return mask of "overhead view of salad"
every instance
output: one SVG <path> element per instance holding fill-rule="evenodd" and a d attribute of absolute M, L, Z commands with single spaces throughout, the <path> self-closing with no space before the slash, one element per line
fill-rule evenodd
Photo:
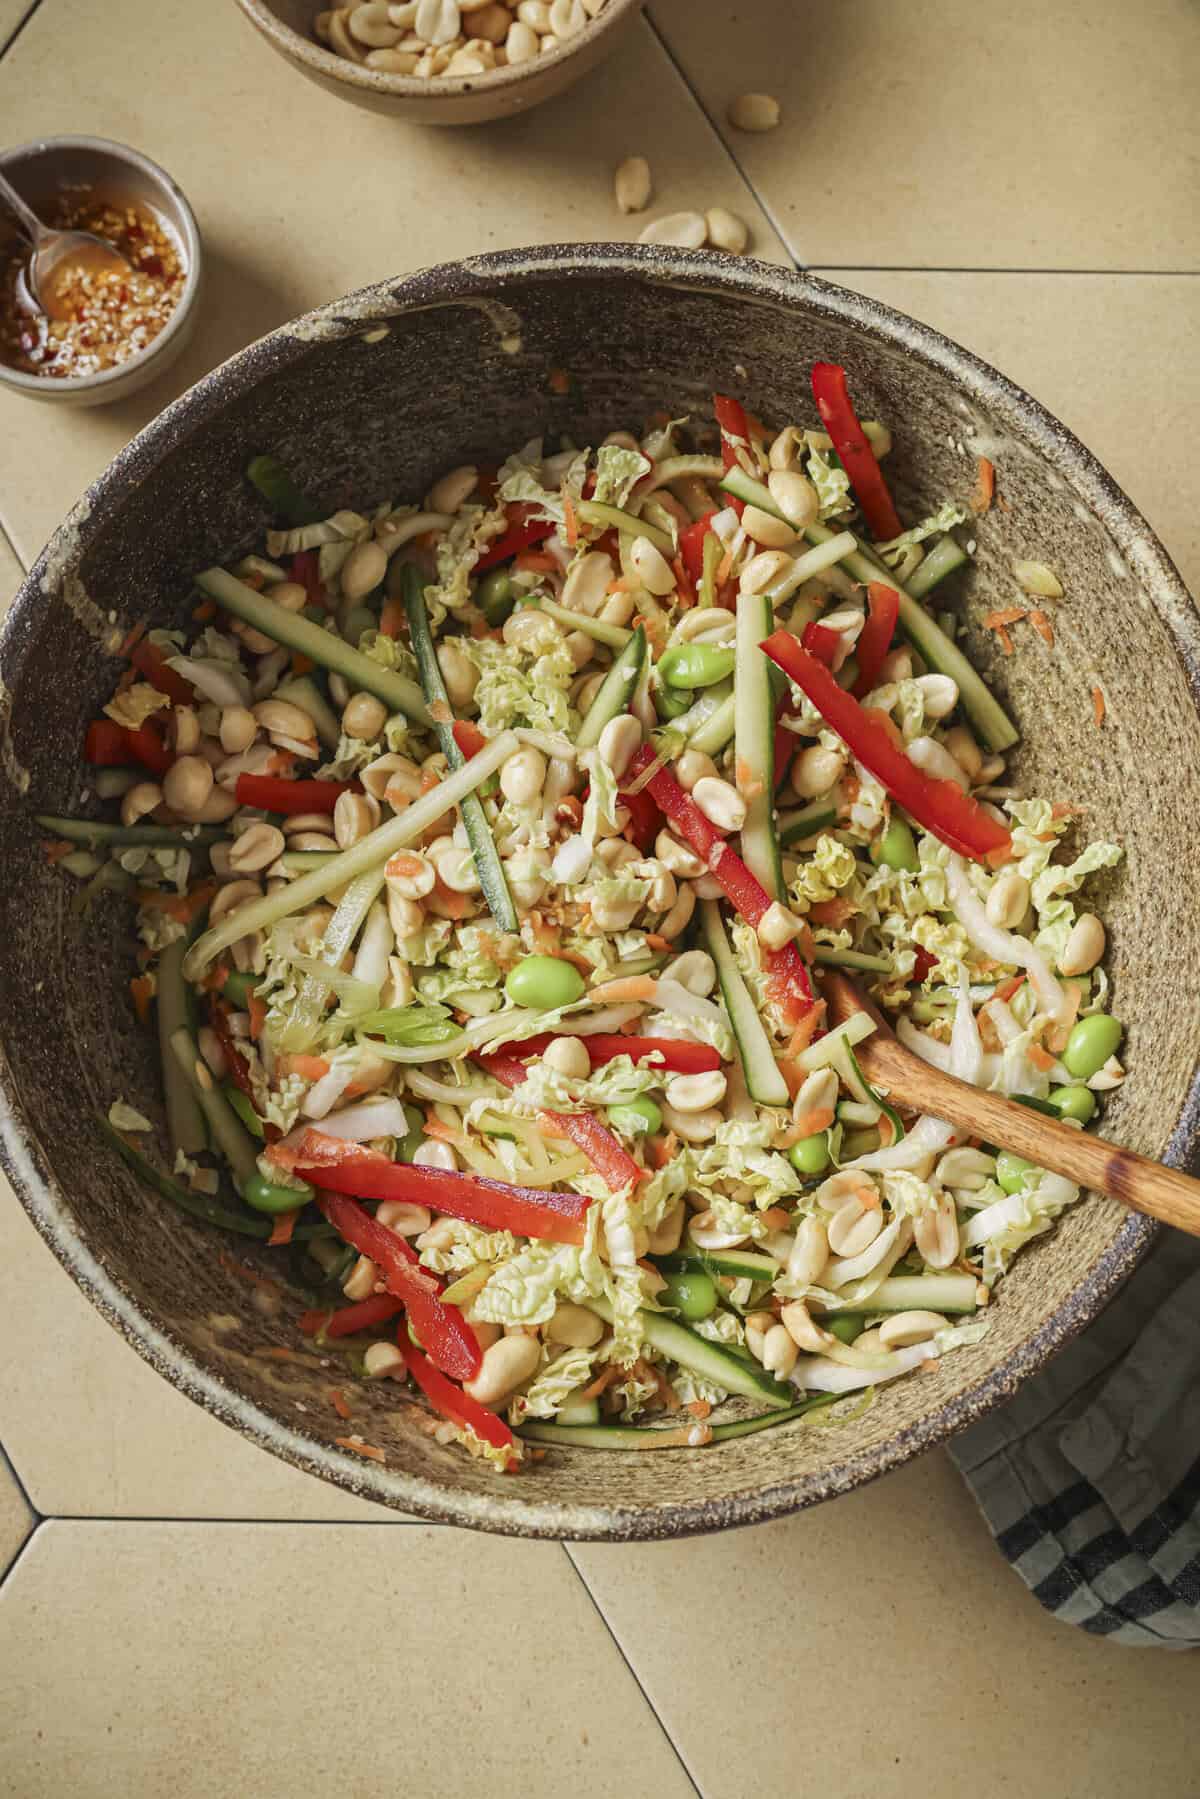
<path fill-rule="evenodd" d="M 658 419 L 590 445 L 532 440 L 497 464 L 454 467 L 419 500 L 328 513 L 270 454 L 246 471 L 276 521 L 257 552 L 197 573 L 188 629 L 138 628 L 124 641 L 116 690 L 88 731 L 80 817 L 39 819 L 83 906 L 123 895 L 137 922 L 130 1009 L 158 1039 L 166 1134 L 118 1094 L 102 1130 L 158 1200 L 278 1252 L 280 1287 L 307 1296 L 296 1335 L 339 1369 L 340 1445 L 377 1462 L 387 1453 L 354 1428 L 356 1383 L 392 1380 L 423 1396 L 432 1432 L 509 1472 L 558 1445 L 625 1450 L 700 1448 L 811 1412 L 809 1427 L 865 1408 L 878 1386 L 981 1340 L 1012 1259 L 1080 1197 L 1074 1184 L 934 1118 L 907 1113 L 864 1077 L 855 1049 L 885 1018 L 904 1046 L 937 1068 L 1083 1127 L 1125 1075 L 1108 997 L 1103 923 L 1078 900 L 1084 878 L 1119 862 L 1118 846 L 1082 840 L 1076 808 L 1009 780 L 1016 726 L 964 653 L 951 592 L 997 487 L 990 461 L 919 521 L 900 518 L 885 475 L 890 429 L 857 416 L 840 366 L 815 364 L 811 417 L 766 428 L 735 398 L 716 396 L 714 418 Z M 1024 625 L 1051 643 L 1059 580 L 1039 561 L 1012 567 L 1013 604 L 983 618 L 1004 651 Z M 850 976 L 871 1008 L 834 1023 L 820 987 L 825 969 Z"/>

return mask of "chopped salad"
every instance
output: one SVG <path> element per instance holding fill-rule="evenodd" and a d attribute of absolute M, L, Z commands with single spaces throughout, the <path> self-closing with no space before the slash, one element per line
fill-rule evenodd
<path fill-rule="evenodd" d="M 717 396 L 714 421 L 660 420 L 643 436 L 617 430 L 594 448 L 529 441 L 496 466 L 455 467 L 420 501 L 325 513 L 269 455 L 247 470 L 276 520 L 259 551 L 197 575 L 192 629 L 132 632 L 120 681 L 84 746 L 93 787 L 120 819 L 42 818 L 85 906 L 114 890 L 135 904 L 139 947 L 131 1000 L 160 1048 L 168 1145 L 154 1153 L 150 1122 L 119 1098 L 101 1128 L 148 1187 L 206 1224 L 266 1242 L 309 1303 L 298 1330 L 347 1369 L 337 1409 L 352 1421 L 354 1381 L 409 1382 L 426 1397 L 432 1431 L 509 1472 L 550 1444 L 633 1450 L 701 1447 L 813 1411 L 813 1423 L 868 1404 L 877 1387 L 984 1337 L 992 1295 L 1018 1252 L 1080 1196 L 1067 1180 L 895 1106 L 863 1077 L 854 1046 L 877 1027 L 865 1012 L 829 1029 L 818 977 L 826 966 L 850 972 L 909 1048 L 939 1068 L 1084 1126 L 1122 1075 L 1098 917 L 1076 908 L 1081 884 L 1121 855 L 1105 842 L 1063 850 L 1075 810 L 1006 783 L 1015 725 L 963 652 L 942 584 L 967 561 L 968 507 L 950 494 L 930 517 L 905 526 L 883 474 L 890 432 L 856 416 L 841 368 L 813 368 L 815 419 L 768 431 L 735 399 Z M 386 1453 L 352 1433 L 337 1441 L 378 1460 Z"/>

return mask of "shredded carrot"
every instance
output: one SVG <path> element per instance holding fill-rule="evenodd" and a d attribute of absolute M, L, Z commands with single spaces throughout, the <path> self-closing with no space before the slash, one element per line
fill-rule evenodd
<path fill-rule="evenodd" d="M 553 392 L 563 396 L 569 392 L 570 384 L 570 378 L 567 372 L 561 369 L 551 370 L 548 381 L 548 385 Z"/>
<path fill-rule="evenodd" d="M 77 846 L 65 840 L 45 840 L 42 845 L 47 861 L 53 865 L 60 861 L 73 852 Z"/>
<path fill-rule="evenodd" d="M 144 909 L 161 912 L 179 922 L 189 924 L 198 913 L 206 909 L 216 889 L 216 882 L 205 882 L 186 894 L 169 894 L 157 889 L 137 888 L 134 893 L 135 902 Z"/>
<path fill-rule="evenodd" d="M 341 1390 L 337 1388 L 330 1388 L 328 1395 L 329 1399 L 337 1416 L 343 1420 L 349 1420 L 353 1414 Z"/>
<path fill-rule="evenodd" d="M 285 1246 L 290 1243 L 301 1207 L 276 1215 L 271 1235 L 267 1241 L 267 1247 Z"/>
<path fill-rule="evenodd" d="M 240 577 L 244 585 L 248 586 L 257 591 L 261 591 L 265 584 L 265 577 L 257 571 L 245 572 Z"/>
<path fill-rule="evenodd" d="M 251 1038 L 256 1040 L 261 1037 L 264 1029 L 267 1015 L 267 1008 L 265 1003 L 256 993 L 252 992 L 247 996 L 247 1007 L 250 1023 L 250 1032 Z"/>
<path fill-rule="evenodd" d="M 276 1293 L 281 1291 L 279 1282 L 258 1272 L 244 1263 L 238 1261 L 228 1252 L 222 1249 L 217 1254 L 217 1262 L 225 1271 L 255 1286 Z"/>
<path fill-rule="evenodd" d="M 648 932 L 645 937 L 646 947 L 655 952 L 669 952 L 673 946 L 670 941 L 658 933 Z"/>
<path fill-rule="evenodd" d="M 1087 809 L 1067 802 L 1054 802 L 1051 807 L 1051 819 L 1056 820 L 1077 816 L 1083 816 Z"/>
<path fill-rule="evenodd" d="M 976 483 L 970 502 L 972 511 L 978 514 L 984 514 L 990 509 L 995 491 L 995 467 L 989 459 L 980 456 L 977 465 L 977 476 Z"/>
<path fill-rule="evenodd" d="M 539 952 L 546 954 L 558 954 L 560 945 L 560 934 L 557 928 L 544 918 L 540 912 L 535 909 L 529 916 L 530 933 Z"/>
<path fill-rule="evenodd" d="M 293 1350 L 280 1346 L 268 1346 L 256 1352 L 261 1358 L 289 1362 L 300 1359 Z"/>
<path fill-rule="evenodd" d="M 333 1440 L 337 1446 L 350 1451 L 366 1459 L 381 1463 L 386 1461 L 385 1451 L 366 1443 L 355 1437 L 338 1437 Z"/>
<path fill-rule="evenodd" d="M 678 598 L 682 609 L 686 610 L 695 606 L 696 594 L 683 562 L 682 555 L 676 555 L 671 566 L 676 577 Z"/>
<path fill-rule="evenodd" d="M 678 1139 L 674 1131 L 670 1131 L 663 1140 L 652 1139 L 647 1148 L 647 1156 L 657 1170 L 666 1166 L 674 1159 L 678 1149 Z"/>
<path fill-rule="evenodd" d="M 293 652 L 291 659 L 291 667 L 294 675 L 299 676 L 310 673 L 316 665 L 311 658 L 300 652 Z"/>
<path fill-rule="evenodd" d="M 632 628 L 642 627 L 649 643 L 658 657 L 666 646 L 666 633 L 664 623 L 659 616 L 650 617 L 639 613 L 631 620 Z"/>
<path fill-rule="evenodd" d="M 882 1210 L 881 1196 L 877 1188 L 869 1181 L 854 1190 L 854 1198 L 857 1199 L 863 1210 Z"/>
<path fill-rule="evenodd" d="M 761 1214 L 762 1221 L 773 1231 L 786 1229 L 791 1222 L 789 1214 L 780 1207 L 770 1207 Z"/>
<path fill-rule="evenodd" d="M 573 549 L 578 544 L 579 536 L 578 516 L 573 502 L 564 481 L 560 490 L 564 511 L 565 534 L 567 546 Z"/>
<path fill-rule="evenodd" d="M 330 1072 L 330 1065 L 327 1059 L 315 1055 L 297 1053 L 288 1055 L 281 1055 L 278 1059 L 280 1072 L 286 1075 L 297 1075 L 308 1081 L 317 1081 Z"/>
<path fill-rule="evenodd" d="M 440 783 L 441 777 L 437 771 L 431 768 L 425 768 L 421 770 L 419 783 L 422 794 L 430 792 Z"/>
<path fill-rule="evenodd" d="M 530 550 L 524 550 L 514 560 L 513 567 L 516 572 L 559 572 L 559 565 L 553 557 L 546 552 Z"/>
<path fill-rule="evenodd" d="M 144 1025 L 148 1023 L 151 1001 L 153 997 L 155 984 L 153 979 L 148 973 L 130 979 L 129 987 L 136 1013 L 140 1023 Z"/>
<path fill-rule="evenodd" d="M 1028 1057 L 1035 1067 L 1044 1073 L 1052 1068 L 1055 1058 L 1039 1044 L 1030 1044 L 1027 1051 Z"/>
<path fill-rule="evenodd" d="M 787 1053 L 789 1057 L 797 1057 L 810 1043 L 820 1023 L 824 1008 L 823 1005 L 814 1005 L 795 1025 L 788 1047 Z"/>
<path fill-rule="evenodd" d="M 607 1003 L 638 1002 L 650 1003 L 655 999 L 657 992 L 657 982 L 649 974 L 620 978 L 592 986 L 588 998 L 593 1001 L 602 1000 Z"/>
<path fill-rule="evenodd" d="M 1042 609 L 1034 609 L 1029 612 L 1028 617 L 1030 622 L 1039 635 L 1048 646 L 1053 646 L 1055 639 L 1053 628 L 1047 615 Z"/>
<path fill-rule="evenodd" d="M 435 880 L 433 895 L 437 901 L 437 911 L 440 916 L 453 920 L 460 920 L 469 915 L 472 908 L 472 902 L 469 895 L 455 891 L 448 886 L 439 875 Z"/>
<path fill-rule="evenodd" d="M 579 1400 L 586 1400 L 599 1397 L 619 1376 L 621 1371 L 615 1364 L 609 1364 L 602 1371 L 600 1375 L 576 1395 Z"/>
<path fill-rule="evenodd" d="M 1026 976 L 1022 974 L 1018 974 L 1009 978 L 997 987 L 994 997 L 1007 1003 L 1016 993 L 1024 983 Z"/>
<path fill-rule="evenodd" d="M 836 896 L 828 900 L 814 903 L 809 906 L 808 917 L 813 923 L 838 929 L 858 910 L 855 902 L 844 896 Z"/>
<path fill-rule="evenodd" d="M 401 635 L 405 617 L 403 603 L 397 599 L 388 599 L 382 608 L 380 620 L 380 635 L 393 639 Z"/>
<path fill-rule="evenodd" d="M 417 876 L 422 873 L 426 865 L 424 859 L 407 850 L 402 850 L 392 855 L 385 864 L 385 878 L 401 878 Z"/>
<path fill-rule="evenodd" d="M 197 622 L 205 623 L 215 618 L 217 610 L 215 604 L 212 600 L 204 599 L 192 610 L 191 617 Z"/>
<path fill-rule="evenodd" d="M 733 564 L 733 552 L 727 549 L 715 572 L 715 582 L 718 586 L 724 583 L 730 576 Z"/>
<path fill-rule="evenodd" d="M 125 636 L 117 651 L 118 656 L 126 659 L 145 633 L 147 628 L 146 622 L 143 621 L 134 625 Z"/>
<path fill-rule="evenodd" d="M 558 823 L 570 826 L 577 830 L 582 824 L 583 808 L 578 796 L 570 794 L 558 801 L 555 810 L 555 816 Z"/>
<path fill-rule="evenodd" d="M 1078 1015 L 1083 993 L 1081 982 L 1066 982 L 1064 989 L 1064 1004 L 1052 1027 L 1046 1033 L 1046 1046 L 1057 1055 L 1065 1049 L 1072 1028 Z"/>
<path fill-rule="evenodd" d="M 1012 638 L 1007 629 L 999 626 L 996 633 L 1004 654 L 1010 656 L 1014 654 L 1015 645 Z"/>
<path fill-rule="evenodd" d="M 1097 684 L 1093 684 L 1091 691 L 1094 724 L 1099 728 L 1103 726 L 1106 716 L 1106 700 L 1102 688 Z"/>
<path fill-rule="evenodd" d="M 698 1399 L 687 1403 L 686 1410 L 693 1416 L 702 1420 L 708 1418 L 712 1411 L 712 1404 L 706 1400 Z"/>
<path fill-rule="evenodd" d="M 443 1141 L 455 1142 L 459 1140 L 460 1134 L 440 1119 L 431 1110 L 426 1112 L 424 1126 L 425 1135 Z"/>
<path fill-rule="evenodd" d="M 1026 617 L 1026 609 L 1014 606 L 991 611 L 985 615 L 982 621 L 984 627 L 990 630 L 997 630 L 1020 621 Z"/>

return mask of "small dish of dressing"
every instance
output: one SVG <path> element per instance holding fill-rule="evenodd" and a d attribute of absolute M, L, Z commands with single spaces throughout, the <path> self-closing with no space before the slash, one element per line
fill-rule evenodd
<path fill-rule="evenodd" d="M 57 265 L 47 288 L 35 299 L 30 276 L 30 248 L 15 219 L 0 202 L 0 383 L 35 398 L 78 406 L 98 405 L 123 398 L 164 372 L 186 345 L 195 323 L 202 255 L 198 226 L 183 192 L 165 171 L 135 150 L 95 137 L 56 137 L 0 152 L 0 170 L 45 226 L 53 230 L 89 232 L 113 248 L 84 245 Z"/>

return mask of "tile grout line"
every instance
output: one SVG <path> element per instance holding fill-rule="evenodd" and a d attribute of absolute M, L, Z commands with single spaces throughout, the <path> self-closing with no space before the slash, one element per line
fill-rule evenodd
<path fill-rule="evenodd" d="M 5 1587 L 41 1530 L 44 1520 L 39 1517 L 35 1521 L 21 1544 L 9 1563 L 0 1574 L 0 1600 L 2 1600 Z"/>
<path fill-rule="evenodd" d="M 585 1575 L 573 1556 L 571 1543 L 563 1541 L 561 1548 L 610 1640 L 669 1746 L 697 1799 L 704 1799 L 703 1791 L 693 1775 L 681 1750 L 650 1697 L 638 1673 L 598 1601 Z"/>
<path fill-rule="evenodd" d="M 0 46 L 0 59 L 16 44 L 18 39 L 42 3 L 42 0 L 32 0 L 32 3 L 4 42 Z"/>
<path fill-rule="evenodd" d="M 664 55 L 709 127 L 711 133 L 720 149 L 732 164 L 744 187 L 771 227 L 792 265 L 798 269 L 806 267 L 794 253 L 771 208 L 758 192 L 700 96 L 692 85 L 684 69 L 648 10 L 642 16 Z"/>
<path fill-rule="evenodd" d="M 37 1522 L 41 1522 L 45 1515 L 34 1502 L 8 1451 L 0 1440 L 0 1474 L 7 1472 Z"/>

